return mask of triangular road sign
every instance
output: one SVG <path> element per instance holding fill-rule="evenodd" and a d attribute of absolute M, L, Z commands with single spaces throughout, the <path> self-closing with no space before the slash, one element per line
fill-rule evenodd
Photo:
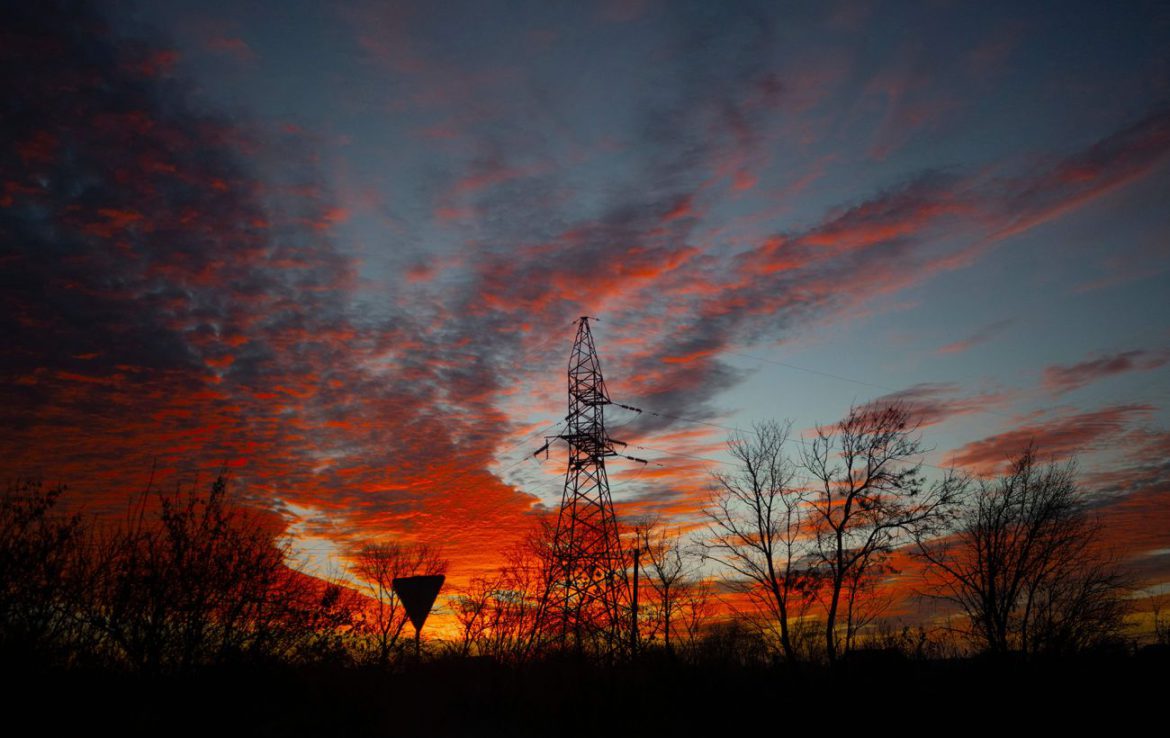
<path fill-rule="evenodd" d="M 445 580 L 445 575 L 420 575 L 393 579 L 392 587 L 401 599 L 409 617 L 416 630 L 420 632 L 440 589 Z"/>

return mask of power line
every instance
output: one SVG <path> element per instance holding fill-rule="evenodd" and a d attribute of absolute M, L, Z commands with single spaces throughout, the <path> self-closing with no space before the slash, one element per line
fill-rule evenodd
<path fill-rule="evenodd" d="M 905 390 L 881 384 L 857 379 L 795 364 L 736 351 L 725 351 L 719 352 L 725 355 L 735 356 L 812 374 L 836 380 L 883 391 L 889 393 L 897 393 Z M 984 407 L 973 407 L 970 411 L 993 415 L 1014 420 L 1016 416 Z"/>
<path fill-rule="evenodd" d="M 700 456 L 645 446 L 637 445 L 636 449 L 651 451 L 664 454 L 703 461 L 713 463 L 728 465 L 734 465 L 734 463 L 728 460 Z"/>
<path fill-rule="evenodd" d="M 883 391 L 895 394 L 906 390 L 871 382 L 851 378 L 823 371 L 776 360 L 733 351 L 725 351 L 723 353 L 804 372 Z M 983 407 L 972 407 L 972 412 L 984 413 L 1015 420 L 1015 416 Z"/>
<path fill-rule="evenodd" d="M 736 356 L 813 374 L 867 387 L 888 391 L 896 392 L 896 389 L 879 384 L 850 378 L 820 370 L 808 368 L 785 362 L 733 351 L 723 351 L 727 355 Z"/>
<path fill-rule="evenodd" d="M 744 429 L 696 419 L 665 413 L 655 411 L 646 409 L 645 412 L 650 415 L 677 420 L 719 428 L 741 434 L 746 433 L 759 436 L 757 432 L 751 429 Z M 810 445 L 807 440 L 799 436 L 795 437 L 790 436 L 785 438 L 785 442 L 795 442 L 806 448 Z M 927 467 L 947 472 L 952 470 L 929 463 L 924 460 L 917 461 L 917 463 Z"/>

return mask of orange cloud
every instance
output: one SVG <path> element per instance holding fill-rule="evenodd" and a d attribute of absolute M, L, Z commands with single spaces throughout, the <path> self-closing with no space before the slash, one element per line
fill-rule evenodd
<path fill-rule="evenodd" d="M 1094 445 L 1102 443 L 1110 445 L 1118 443 L 1122 434 L 1133 421 L 1147 416 L 1154 408 L 1147 405 L 1118 405 L 1095 411 L 1063 416 L 1049 421 L 1025 426 L 967 444 L 954 452 L 949 462 L 955 465 L 981 472 L 1001 471 L 1012 458 L 1016 457 L 1030 444 L 1035 444 L 1042 455 L 1058 459 L 1093 449 Z"/>

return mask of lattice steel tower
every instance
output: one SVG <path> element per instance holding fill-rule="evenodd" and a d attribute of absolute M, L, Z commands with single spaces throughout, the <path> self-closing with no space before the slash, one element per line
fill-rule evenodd
<path fill-rule="evenodd" d="M 564 433 L 550 438 L 536 453 L 544 452 L 554 440 L 564 440 L 568 446 L 568 461 L 554 541 L 554 554 L 559 574 L 546 597 L 545 609 L 551 626 L 559 618 L 562 644 L 571 636 L 579 648 L 584 639 L 600 636 L 614 643 L 624 623 L 621 617 L 622 606 L 628 601 L 626 572 L 605 464 L 606 457 L 620 456 L 642 463 L 646 462 L 620 453 L 614 447 L 627 445 L 608 436 L 604 419 L 605 407 L 610 404 L 638 412 L 637 408 L 611 402 L 608 394 L 587 317 L 576 320 L 577 331 L 568 366 L 568 414 Z"/>

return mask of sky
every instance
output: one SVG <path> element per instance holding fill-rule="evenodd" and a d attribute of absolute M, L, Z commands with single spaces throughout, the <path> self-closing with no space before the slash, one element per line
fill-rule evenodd
<path fill-rule="evenodd" d="M 695 525 L 730 432 L 770 418 L 792 420 L 794 438 L 840 419 L 854 404 L 902 398 L 919 414 L 928 467 L 992 475 L 1031 441 L 1047 459 L 1074 459 L 1118 549 L 1147 585 L 1170 582 L 1170 6 L 1164 3 L 751 2 L 43 2 L 6 5 L 1 26 L 0 289 L 0 442 L 8 478 L 31 474 L 68 485 L 75 505 L 114 516 L 148 485 L 206 483 L 225 467 L 238 494 L 279 516 L 306 570 L 336 573 L 353 547 L 375 539 L 441 544 L 456 582 L 500 564 L 502 550 L 560 502 L 565 447 L 532 456 L 565 415 L 565 370 L 577 317 L 589 314 L 611 397 L 644 412 L 610 409 L 611 432 L 649 464 L 614 461 L 609 468 L 618 515 Z"/>

